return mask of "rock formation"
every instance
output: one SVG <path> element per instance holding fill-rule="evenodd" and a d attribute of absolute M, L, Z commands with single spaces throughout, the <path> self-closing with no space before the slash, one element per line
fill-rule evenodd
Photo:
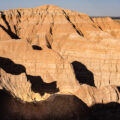
<path fill-rule="evenodd" d="M 76 81 L 72 68 L 72 66 L 68 63 L 58 54 L 52 50 L 41 50 L 43 51 L 33 50 L 32 48 L 26 41 L 22 40 L 17 41 L 11 40 L 7 40 L 9 41 L 1 41 L 0 48 L 0 66 L 7 74 L 4 76 L 10 76 L 7 78 L 10 78 L 10 82 L 13 78 L 13 82 L 20 81 L 16 84 L 21 88 L 15 88 L 18 93 L 19 91 L 17 89 L 25 89 L 26 86 L 30 89 L 30 87 L 29 82 L 27 86 L 27 81 L 27 80 L 31 82 L 31 86 L 35 92 L 39 93 L 43 96 L 46 93 L 55 93 L 59 91 L 61 92 L 72 93 L 78 89 L 79 88 L 79 84 L 78 81 Z M 23 82 L 24 81 L 25 86 L 24 87 L 22 86 L 20 87 L 19 84 L 23 84 Z M 2 72 L 1 74 L 1 79 L 3 78 L 3 81 L 5 78 L 3 77 L 2 76 Z M 7 86 L 5 85 L 9 83 L 5 83 L 2 87 Z M 14 83 L 8 84 L 14 86 Z M 21 97 L 22 94 L 21 91 L 20 93 L 19 93 Z M 21 73 L 25 74 L 22 77 Z M 37 86 L 35 86 L 35 84 L 40 84 Z M 42 86 L 45 90 L 43 90 L 41 88 Z M 21 75 L 16 77 L 15 75 Z M 24 79 L 21 81 L 18 79 Z M 25 90 L 26 92 L 27 95 L 28 91 Z M 5 73 L 4 71 L 3 75 Z M 25 75 L 26 73 L 26 77 Z"/>
<path fill-rule="evenodd" d="M 0 78 L 0 90 L 4 89 L 10 92 L 13 97 L 20 99 L 25 102 L 33 102 L 38 101 L 45 100 L 53 94 L 71 94 L 76 96 L 86 103 L 89 106 L 99 103 L 120 102 L 119 85 L 120 87 L 120 71 L 119 67 L 120 53 L 119 43 L 120 37 L 120 24 L 114 21 L 110 17 L 98 18 L 91 18 L 87 15 L 82 13 L 64 9 L 51 5 L 46 5 L 39 7 L 35 8 L 23 9 L 16 9 L 4 11 L 0 11 Z"/>
<path fill-rule="evenodd" d="M 0 83 L 2 88 L 5 89 L 10 92 L 13 96 L 18 98 L 24 101 L 30 101 L 28 102 L 35 100 L 42 100 L 42 98 L 39 94 L 32 92 L 31 87 L 30 81 L 29 83 L 27 80 L 27 78 L 25 74 L 23 73 L 19 75 L 12 75 L 7 73 L 1 69 L 0 72 L 1 77 L 0 80 L 1 82 Z"/>
<path fill-rule="evenodd" d="M 94 23 L 102 30 L 105 32 L 107 32 L 113 36 L 113 37 L 120 38 L 120 27 L 119 23 L 115 22 L 109 17 L 104 17 L 106 18 L 93 18 Z"/>
<path fill-rule="evenodd" d="M 118 98 L 120 98 L 119 89 L 115 86 L 108 86 L 104 87 L 97 89 L 99 88 L 92 87 L 88 85 L 81 85 L 78 91 L 76 91 L 75 95 L 77 96 L 82 100 L 89 106 L 91 106 L 97 103 L 97 104 L 102 103 L 106 104 L 107 103 L 112 102 L 116 102 L 120 103 L 120 99 Z"/>
<path fill-rule="evenodd" d="M 35 48 L 44 49 L 52 48 L 53 50 L 57 52 L 65 58 L 70 62 L 77 61 L 82 63 L 94 74 L 95 86 L 100 87 L 109 85 L 120 85 L 119 78 L 119 45 L 120 33 L 119 35 L 120 28 L 120 24 L 114 21 L 110 18 L 90 18 L 88 15 L 81 13 L 63 9 L 56 6 L 48 5 L 30 9 L 17 9 L 5 11 L 0 12 L 0 40 L 6 40 L 11 38 L 19 40 L 20 38 L 25 40 Z"/>

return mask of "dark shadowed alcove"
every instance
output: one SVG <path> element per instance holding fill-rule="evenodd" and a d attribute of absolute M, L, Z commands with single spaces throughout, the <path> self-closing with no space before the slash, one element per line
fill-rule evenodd
<path fill-rule="evenodd" d="M 79 82 L 79 83 L 83 84 L 87 84 L 93 86 L 95 86 L 94 81 L 94 76 L 92 72 L 88 70 L 86 66 L 83 64 L 77 61 L 75 61 L 71 63 L 73 67 L 75 74 L 76 78 Z"/>
<path fill-rule="evenodd" d="M 36 45 L 32 45 L 32 48 L 35 50 L 42 50 L 42 48 L 41 47 Z"/>
<path fill-rule="evenodd" d="M 31 89 L 35 92 L 41 93 L 39 94 L 42 96 L 46 93 L 47 93 L 51 94 L 59 92 L 59 89 L 57 87 L 57 82 L 56 81 L 49 83 L 45 83 L 40 76 L 35 76 L 27 75 L 27 78 L 30 82 L 32 84 Z"/>

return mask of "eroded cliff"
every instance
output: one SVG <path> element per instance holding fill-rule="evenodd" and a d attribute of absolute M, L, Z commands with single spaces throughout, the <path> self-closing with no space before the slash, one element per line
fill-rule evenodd
<path fill-rule="evenodd" d="M 119 70 L 120 62 L 119 64 L 120 57 L 119 53 L 120 49 L 119 47 L 120 33 L 120 24 L 115 22 L 110 18 L 91 18 L 85 14 L 64 9 L 51 5 L 46 5 L 39 7 L 35 8 L 23 9 L 17 9 L 4 11 L 0 11 L 0 62 L 1 76 L 0 89 L 5 89 L 11 92 L 15 96 L 25 101 L 38 101 L 43 99 L 47 99 L 50 95 L 56 93 L 68 94 L 73 94 L 77 96 L 89 105 L 97 103 L 107 103 L 112 101 L 119 102 L 119 92 L 117 88 L 120 84 L 120 68 Z M 89 97 L 84 97 L 85 90 L 86 92 Z M 88 86 L 85 85 L 81 86 L 81 84 L 87 84 Z M 17 85 L 21 83 L 21 86 Z M 105 96 L 102 94 L 105 93 Z"/>

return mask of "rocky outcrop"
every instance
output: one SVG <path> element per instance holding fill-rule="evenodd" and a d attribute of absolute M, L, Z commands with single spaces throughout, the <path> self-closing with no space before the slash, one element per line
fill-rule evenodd
<path fill-rule="evenodd" d="M 112 102 L 118 102 L 119 104 L 120 100 L 120 96 L 119 89 L 115 86 L 108 86 L 101 88 L 97 89 L 99 88 L 92 87 L 87 85 L 81 85 L 78 91 L 76 91 L 75 95 L 77 96 L 82 100 L 89 106 L 91 106 L 95 104 L 100 104 L 98 103 L 104 104 Z"/>
<path fill-rule="evenodd" d="M 38 96 L 34 99 L 32 98 L 31 94 L 31 88 L 33 92 L 38 93 L 45 99 L 46 97 L 45 93 L 51 94 L 54 93 L 58 92 L 67 93 L 73 93 L 79 88 L 79 84 L 75 78 L 73 70 L 71 65 L 66 61 L 58 54 L 52 50 L 41 50 L 43 51 L 33 50 L 32 48 L 26 41 L 22 40 L 17 41 L 11 40 L 7 40 L 9 41 L 1 41 L 0 48 L 0 67 L 6 72 L 1 72 L 1 75 L 2 87 L 5 88 L 10 91 L 15 95 L 23 100 L 27 101 L 32 100 L 40 100 L 42 99 Z M 22 93 L 24 90 L 24 94 Z M 17 93 L 14 92 L 18 91 L 17 92 Z"/>
<path fill-rule="evenodd" d="M 10 91 L 14 91 L 19 88 L 13 90 L 16 79 L 18 80 L 22 75 L 26 77 L 20 82 L 26 83 L 27 89 L 24 86 L 20 88 L 26 91 L 26 95 L 28 95 L 27 90 L 31 91 L 30 96 L 32 94 L 39 93 L 39 97 L 34 99 L 41 100 L 41 96 L 45 96 L 45 93 L 50 94 L 56 93 L 58 92 L 75 94 L 89 105 L 96 103 L 115 101 L 119 102 L 119 92 L 112 86 L 120 86 L 120 78 L 119 61 L 120 57 L 119 53 L 120 49 L 119 37 L 120 25 L 109 18 L 91 18 L 87 15 L 82 13 L 63 9 L 56 6 L 48 5 L 30 9 L 19 9 L 4 11 L 0 11 L 0 56 L 0 66 L 3 72 L 0 72 L 3 74 L 1 80 L 4 81 L 4 77 L 3 75 L 8 76 L 6 79 L 10 78 L 10 84 L 14 86 L 10 88 L 5 86 L 9 83 L 4 82 L 0 86 Z M 18 93 L 13 92 L 14 95 L 24 100 L 28 101 L 22 95 L 22 91 L 17 90 Z M 80 86 L 80 84 L 88 84 L 88 86 Z M 85 94 L 91 97 L 84 97 Z M 33 100 L 32 96 L 28 99 Z M 86 91 L 86 94 L 83 93 Z"/>
<path fill-rule="evenodd" d="M 108 17 L 105 17 L 101 18 L 93 18 L 94 23 L 102 30 L 109 33 L 114 37 L 116 38 L 120 38 L 120 24 L 112 20 L 112 18 Z"/>
<path fill-rule="evenodd" d="M 115 85 L 119 86 L 120 85 L 119 78 L 120 80 L 119 63 L 119 58 L 120 60 L 119 52 L 119 48 L 116 46 L 119 44 L 118 41 L 114 41 L 111 46 L 109 42 L 109 41 L 106 43 L 94 43 L 87 41 L 82 42 L 80 41 L 75 41 L 77 42 L 71 41 L 73 42 L 68 42 L 66 45 L 65 43 L 62 49 L 60 54 L 71 63 L 77 62 L 79 66 L 80 65 L 82 64 L 81 68 L 79 70 L 79 74 L 82 74 L 86 76 L 90 76 L 86 72 L 81 70 L 82 66 L 84 66 L 93 74 L 93 78 L 91 78 L 92 81 L 90 82 L 94 81 L 95 86 L 99 88 L 104 86 L 111 85 Z"/>
<path fill-rule="evenodd" d="M 0 69 L 0 77 L 1 75 L 0 80 L 0 82 L 1 88 L 6 90 L 10 92 L 15 98 L 18 98 L 24 101 L 30 101 L 28 102 L 40 100 L 44 99 L 40 96 L 40 94 L 32 92 L 31 88 L 31 84 L 28 80 L 27 82 L 27 78 L 25 74 L 23 73 L 22 73 L 19 75 L 12 75 L 8 73 L 7 74 L 4 70 Z"/>
<path fill-rule="evenodd" d="M 93 73 L 95 86 L 100 87 L 109 85 L 120 85 L 119 78 L 120 80 L 119 71 L 119 35 L 120 25 L 112 20 L 111 18 L 91 18 L 87 15 L 82 13 L 63 9 L 56 6 L 50 5 L 41 6 L 41 7 L 26 9 L 17 9 L 5 11 L 0 12 L 0 41 L 12 38 L 13 39 L 23 39 L 33 46 L 33 48 L 38 49 L 52 49 L 57 52 L 63 57 L 67 59 L 70 63 L 77 61 L 83 64 Z"/>

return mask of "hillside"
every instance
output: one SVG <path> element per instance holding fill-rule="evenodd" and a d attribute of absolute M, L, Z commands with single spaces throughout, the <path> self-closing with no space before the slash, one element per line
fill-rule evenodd
<path fill-rule="evenodd" d="M 79 109 L 82 117 L 84 110 L 87 111 L 88 107 L 90 107 L 96 104 L 107 104 L 111 102 L 116 102 L 118 105 L 120 102 L 120 95 L 119 91 L 120 81 L 120 40 L 120 24 L 109 17 L 105 17 L 91 18 L 86 14 L 65 9 L 52 5 L 44 5 L 36 8 L 14 9 L 4 11 L 0 11 L 0 87 L 1 91 L 6 91 L 14 98 L 26 103 L 26 105 L 22 104 L 15 100 L 10 99 L 10 103 L 13 104 L 12 109 L 17 110 L 13 106 L 24 105 L 25 109 L 29 106 L 36 110 L 40 108 L 34 108 L 31 104 L 37 101 L 38 106 L 42 105 L 41 101 L 48 101 L 47 105 L 51 103 L 52 96 L 56 95 L 69 96 L 65 100 L 68 99 L 74 103 L 75 111 Z M 30 117 L 31 111 L 29 111 L 29 115 L 25 119 L 34 119 L 37 113 L 35 115 L 33 112 L 33 118 Z M 80 109 L 76 108 L 78 99 L 78 105 L 83 106 L 82 113 Z M 61 98 L 57 97 L 58 101 L 54 103 L 59 104 L 59 99 L 64 101 L 64 96 Z M 22 114 L 24 119 L 25 114 L 18 110 L 17 112 Z M 66 107 L 65 111 L 70 108 Z M 39 119 L 40 115 L 35 118 Z M 54 109 L 59 111 L 57 107 Z M 76 95 L 76 98 L 72 97 Z M 42 114 L 44 115 L 44 109 Z M 21 110 L 24 109 L 22 106 Z M 46 111 L 45 115 L 47 115 Z M 66 115 L 68 114 L 66 111 Z M 83 102 L 82 104 L 81 99 Z"/>

